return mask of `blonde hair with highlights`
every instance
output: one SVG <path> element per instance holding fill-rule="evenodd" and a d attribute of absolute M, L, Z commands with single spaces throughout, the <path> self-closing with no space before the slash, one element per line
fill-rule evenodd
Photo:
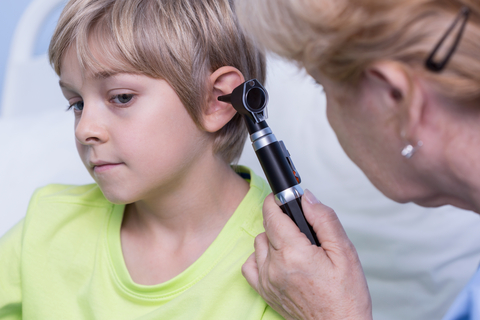
<path fill-rule="evenodd" d="M 107 75 L 118 72 L 136 73 L 166 80 L 173 88 L 197 125 L 202 129 L 202 111 L 209 98 L 207 83 L 209 74 L 223 66 L 232 66 L 238 69 L 246 79 L 256 78 L 262 82 L 265 80 L 265 57 L 242 32 L 237 22 L 233 1 L 221 0 L 69 0 L 61 15 L 49 47 L 49 59 L 57 74 L 61 73 L 61 62 L 68 49 L 74 45 L 81 65 L 85 70 Z M 229 163 L 239 158 L 246 138 L 246 130 L 242 117 L 237 114 L 229 123 L 216 133 L 214 151 Z M 94 54 L 101 54 L 101 62 Z"/>
<path fill-rule="evenodd" d="M 239 20 L 248 33 L 268 49 L 282 56 L 297 61 L 308 70 L 318 71 L 338 84 L 355 88 L 367 68 L 376 61 L 389 60 L 397 61 L 416 74 L 420 74 L 426 79 L 444 96 L 458 101 L 475 102 L 480 101 L 480 2 L 476 0 L 275 0 L 240 0 L 236 2 Z M 466 6 L 471 10 L 469 19 L 457 49 L 444 70 L 438 74 L 425 69 L 424 62 L 439 40 L 453 22 L 462 6 Z"/>

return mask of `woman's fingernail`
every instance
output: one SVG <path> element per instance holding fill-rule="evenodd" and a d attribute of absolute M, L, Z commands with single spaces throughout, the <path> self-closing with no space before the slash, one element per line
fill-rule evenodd
<path fill-rule="evenodd" d="M 304 193 L 304 196 L 309 203 L 311 204 L 315 204 L 322 203 L 313 195 L 314 194 L 307 189 L 306 189 Z"/>

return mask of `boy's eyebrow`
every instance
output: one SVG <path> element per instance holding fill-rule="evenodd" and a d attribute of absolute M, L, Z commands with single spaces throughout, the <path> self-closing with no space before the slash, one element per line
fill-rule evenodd
<path fill-rule="evenodd" d="M 105 79 L 114 76 L 121 72 L 115 71 L 100 71 L 95 73 L 91 76 L 95 79 Z"/>
<path fill-rule="evenodd" d="M 70 87 L 69 85 L 65 83 L 61 80 L 59 80 L 59 85 L 62 89 L 63 88 L 69 89 Z"/>
<path fill-rule="evenodd" d="M 95 79 L 106 79 L 113 76 L 121 72 L 114 72 L 102 71 L 100 72 L 95 73 L 91 76 Z M 59 80 L 59 86 L 62 88 L 70 88 L 70 86 L 61 80 Z"/>

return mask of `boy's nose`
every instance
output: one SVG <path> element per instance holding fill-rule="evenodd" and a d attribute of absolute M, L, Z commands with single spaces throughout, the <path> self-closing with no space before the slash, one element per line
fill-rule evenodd
<path fill-rule="evenodd" d="M 94 106 L 87 107 L 85 103 L 82 113 L 76 121 L 75 132 L 76 140 L 80 143 L 84 145 L 91 145 L 105 143 L 108 139 L 108 133 L 100 115 L 101 112 L 96 111 Z"/>

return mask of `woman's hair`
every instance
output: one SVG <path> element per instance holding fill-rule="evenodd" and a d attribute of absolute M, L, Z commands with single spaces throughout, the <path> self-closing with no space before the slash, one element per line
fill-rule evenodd
<path fill-rule="evenodd" d="M 209 98 L 207 84 L 209 74 L 222 66 L 233 66 L 243 73 L 245 79 L 256 78 L 263 83 L 265 79 L 265 57 L 241 31 L 234 10 L 233 1 L 223 0 L 70 0 L 63 10 L 49 47 L 50 62 L 59 76 L 62 70 L 61 62 L 68 49 L 74 45 L 81 66 L 86 70 L 106 75 L 121 72 L 141 74 L 166 80 L 173 88 L 197 125 L 202 129 L 202 111 Z M 238 114 L 217 133 L 213 152 L 220 155 L 228 162 L 234 161 L 240 157 L 246 137 L 246 130 L 242 117 Z"/>
<path fill-rule="evenodd" d="M 298 62 L 308 70 L 316 70 L 337 83 L 353 87 L 359 82 L 363 73 L 373 62 L 381 60 L 393 60 L 402 63 L 431 81 L 435 88 L 445 96 L 461 101 L 480 102 L 480 1 L 476 0 L 278 0 L 239 0 L 236 2 L 239 19 L 245 30 L 268 49 L 280 55 Z M 463 5 L 470 9 L 470 16 L 458 47 L 444 70 L 439 73 L 430 72 L 424 68 L 425 60 L 455 19 Z M 446 47 L 452 44 L 453 35 Z"/>

